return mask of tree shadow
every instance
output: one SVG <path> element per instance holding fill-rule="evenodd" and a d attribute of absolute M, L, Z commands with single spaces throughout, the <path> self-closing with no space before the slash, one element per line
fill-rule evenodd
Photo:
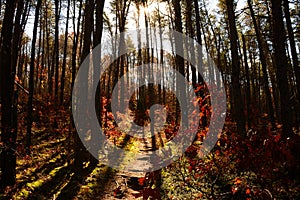
<path fill-rule="evenodd" d="M 28 199 L 41 199 L 42 197 L 47 199 L 51 199 L 52 197 L 60 187 L 63 183 L 64 184 L 69 175 L 69 173 L 70 171 L 68 166 L 63 166 L 65 167 L 60 168 L 54 176 L 48 181 L 44 183 L 40 186 L 34 189 L 34 190 L 28 197 Z"/>
<path fill-rule="evenodd" d="M 72 199 L 77 195 L 80 190 L 81 186 L 84 182 L 85 180 L 91 173 L 96 167 L 96 166 L 90 163 L 87 167 L 80 171 L 74 172 L 75 173 L 68 182 L 68 183 L 61 191 L 56 198 L 57 199 L 65 200 L 66 199 Z M 54 192 L 51 193 L 52 196 L 48 196 L 48 197 L 52 197 L 53 196 Z"/>

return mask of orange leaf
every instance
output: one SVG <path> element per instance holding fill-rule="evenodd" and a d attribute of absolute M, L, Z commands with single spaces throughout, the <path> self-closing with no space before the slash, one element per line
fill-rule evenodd
<path fill-rule="evenodd" d="M 246 190 L 246 194 L 250 194 L 251 192 L 251 191 L 248 187 Z"/>
<path fill-rule="evenodd" d="M 236 178 L 234 184 L 237 185 L 241 184 L 242 182 L 240 178 Z"/>

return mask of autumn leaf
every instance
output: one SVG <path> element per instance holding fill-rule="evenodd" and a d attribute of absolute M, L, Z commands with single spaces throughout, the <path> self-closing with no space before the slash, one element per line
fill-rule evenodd
<path fill-rule="evenodd" d="M 240 178 L 236 178 L 234 184 L 236 185 L 240 185 L 242 182 Z"/>
<path fill-rule="evenodd" d="M 145 184 L 145 177 L 142 177 L 138 179 L 139 185 L 142 186 Z"/>
<path fill-rule="evenodd" d="M 281 137 L 280 133 L 276 135 L 274 140 L 277 144 L 281 138 Z"/>
<path fill-rule="evenodd" d="M 252 192 L 251 191 L 249 188 L 247 188 L 245 193 L 248 195 Z"/>
<path fill-rule="evenodd" d="M 118 186 L 114 191 L 114 197 L 115 197 L 119 198 L 123 196 L 123 192 L 125 192 L 121 190 L 121 186 Z"/>

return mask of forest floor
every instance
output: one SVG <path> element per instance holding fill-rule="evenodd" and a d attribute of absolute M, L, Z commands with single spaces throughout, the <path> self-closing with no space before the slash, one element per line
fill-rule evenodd
<path fill-rule="evenodd" d="M 69 152 L 67 150 L 68 142 L 66 138 L 56 133 L 56 134 L 49 133 L 49 130 L 45 129 L 35 129 L 33 135 L 33 142 L 31 150 L 31 156 L 25 156 L 19 155 L 17 161 L 17 184 L 13 187 L 7 188 L 6 193 L 0 199 L 36 199 L 40 200 L 45 199 L 60 199 L 64 200 L 69 199 L 135 199 L 135 197 L 143 187 L 138 184 L 138 177 L 133 178 L 128 175 L 119 173 L 117 171 L 99 163 L 97 166 L 92 166 L 88 163 L 85 163 L 84 170 L 77 172 L 73 170 L 72 165 L 68 164 L 67 160 Z"/>
<path fill-rule="evenodd" d="M 12 187 L 7 187 L 2 195 L 0 192 L 0 200 L 13 199 L 35 199 L 39 200 L 48 199 L 59 199 L 63 200 L 80 199 L 135 199 L 136 196 L 141 196 L 140 191 L 144 189 L 139 184 L 138 177 L 132 177 L 128 174 L 121 173 L 100 163 L 93 165 L 88 162 L 84 164 L 83 170 L 76 170 L 73 163 L 74 157 L 73 146 L 70 142 L 70 132 L 69 130 L 70 120 L 68 111 L 64 108 L 58 108 L 51 104 L 35 107 L 33 115 L 34 121 L 32 131 L 32 139 L 31 154 L 26 156 L 25 147 L 25 142 L 26 125 L 25 127 L 26 112 L 20 110 L 19 121 L 19 133 L 17 141 L 17 155 L 16 184 Z"/>
<path fill-rule="evenodd" d="M 19 115 L 19 133 L 17 143 L 17 153 L 16 184 L 5 189 L 4 193 L 0 195 L 0 200 L 13 199 L 47 200 L 52 199 L 70 200 L 75 199 L 143 199 L 146 192 L 154 194 L 157 190 L 151 190 L 145 181 L 146 175 L 140 176 L 133 176 L 127 173 L 122 173 L 100 163 L 96 165 L 89 162 L 83 163 L 83 170 L 76 170 L 73 163 L 74 159 L 73 144 L 70 139 L 70 115 L 64 108 L 56 109 L 51 105 L 41 108 L 34 108 L 41 111 L 32 114 L 36 118 L 33 126 L 31 154 L 26 156 L 24 144 L 25 132 L 25 115 Z M 178 196 L 181 192 L 199 194 L 206 193 L 210 196 L 211 182 L 215 182 L 216 174 L 220 179 L 220 183 L 214 185 L 217 189 L 225 186 L 219 194 L 227 193 L 232 196 L 238 190 L 249 196 L 255 197 L 266 189 L 275 196 L 287 199 L 294 199 L 300 197 L 300 174 L 298 170 L 300 166 L 300 156 L 296 159 L 291 157 L 285 141 L 280 139 L 280 132 L 270 132 L 271 135 L 266 134 L 268 129 L 259 131 L 266 136 L 257 137 L 258 133 L 253 133 L 248 139 L 240 138 L 234 132 L 229 130 L 234 124 L 226 124 L 224 133 L 217 144 L 214 155 L 208 158 L 195 160 L 194 156 L 195 151 L 191 151 L 192 159 L 187 158 L 188 163 L 183 163 L 183 159 L 171 167 L 166 169 L 163 176 L 168 175 L 165 187 L 173 193 L 168 196 Z M 150 147 L 149 141 L 144 141 L 144 146 L 138 146 L 138 149 Z M 298 152 L 300 140 L 298 135 L 298 142 L 293 146 Z M 248 171 L 255 175 L 256 179 L 252 181 L 252 176 L 247 176 Z M 179 180 L 183 168 L 185 173 Z M 176 168 L 182 162 L 182 168 Z M 207 187 L 207 191 L 204 191 L 203 187 Z M 196 170 L 204 172 L 199 174 Z M 195 176 L 199 178 L 194 181 Z M 161 137 L 165 140 L 166 136 Z M 186 199 L 182 197 L 177 199 Z"/>

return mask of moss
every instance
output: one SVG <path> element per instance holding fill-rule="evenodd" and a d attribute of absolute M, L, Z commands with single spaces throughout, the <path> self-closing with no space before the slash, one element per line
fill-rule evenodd
<path fill-rule="evenodd" d="M 67 163 L 63 166 L 61 166 L 54 169 L 49 173 L 49 176 L 45 176 L 45 178 L 40 178 L 37 180 L 26 184 L 27 187 L 22 189 L 18 194 L 17 193 L 16 199 L 22 199 L 27 198 L 30 193 L 30 190 L 33 191 L 38 188 L 40 187 L 47 181 L 56 175 L 60 169 L 64 167 Z"/>
<path fill-rule="evenodd" d="M 24 189 L 22 189 L 20 193 L 18 193 L 20 194 L 16 196 L 15 199 L 20 200 L 18 199 L 23 199 L 28 197 L 30 193 L 28 190 Z"/>
<path fill-rule="evenodd" d="M 40 179 L 31 183 L 27 183 L 26 186 L 27 186 L 31 189 L 34 190 L 36 188 L 40 187 L 44 182 L 44 180 L 42 179 Z"/>
<path fill-rule="evenodd" d="M 66 166 L 66 163 L 64 166 L 60 166 L 52 170 L 49 174 L 51 177 L 54 177 L 60 169 Z"/>

